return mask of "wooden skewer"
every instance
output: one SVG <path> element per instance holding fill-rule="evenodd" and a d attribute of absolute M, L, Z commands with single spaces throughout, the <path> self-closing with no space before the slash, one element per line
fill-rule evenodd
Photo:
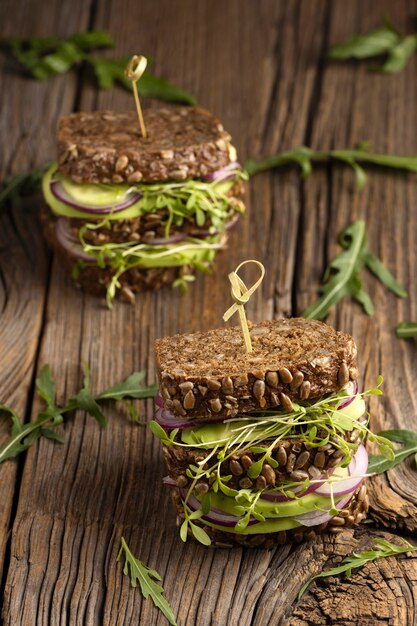
<path fill-rule="evenodd" d="M 230 273 L 228 277 L 232 286 L 231 293 L 234 303 L 225 313 L 222 320 L 227 321 L 234 313 L 238 312 L 245 344 L 246 350 L 248 353 L 252 352 L 252 346 L 244 306 L 249 300 L 255 291 L 260 286 L 265 274 L 265 268 L 261 262 L 254 260 L 246 260 L 238 265 L 235 271 Z M 261 269 L 261 275 L 257 281 L 248 289 L 237 273 L 241 267 L 250 263 L 254 263 Z"/>
<path fill-rule="evenodd" d="M 142 77 L 147 65 L 147 58 L 141 55 L 134 55 L 129 62 L 125 70 L 125 76 L 132 81 L 133 90 L 141 134 L 145 139 L 147 135 L 142 112 L 136 83 Z"/>

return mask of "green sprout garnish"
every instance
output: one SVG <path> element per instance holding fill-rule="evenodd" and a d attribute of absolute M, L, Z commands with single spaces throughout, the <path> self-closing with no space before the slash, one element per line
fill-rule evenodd
<path fill-rule="evenodd" d="M 188 502 L 198 482 L 204 479 L 209 482 L 214 493 L 220 492 L 236 501 L 235 511 L 243 516 L 236 524 L 235 530 L 240 531 L 246 527 L 252 517 L 263 522 L 263 516 L 255 509 L 263 490 L 233 489 L 228 484 L 232 476 L 222 474 L 222 464 L 240 451 L 246 450 L 261 455 L 251 466 L 248 471 L 250 478 L 255 479 L 260 475 L 265 461 L 275 469 L 278 465 L 271 452 L 284 440 L 297 439 L 313 448 L 318 448 L 330 442 L 340 453 L 340 467 L 348 467 L 359 445 L 345 439 L 345 432 L 357 431 L 357 437 L 362 441 L 367 437 L 376 442 L 382 454 L 389 459 L 394 459 L 393 444 L 386 438 L 372 433 L 368 426 L 370 414 L 366 413 L 358 420 L 337 409 L 349 394 L 345 389 L 337 393 L 324 396 L 313 402 L 301 401 L 297 404 L 293 403 L 293 411 L 285 411 L 273 409 L 256 411 L 227 420 L 228 428 L 221 439 L 206 442 L 198 440 L 198 427 L 191 444 L 185 443 L 179 440 L 178 429 L 168 433 L 161 425 L 154 421 L 150 425 L 153 433 L 167 446 L 208 450 L 207 456 L 188 467 L 186 473 L 191 482 L 183 502 L 185 521 L 184 531 L 181 536 L 185 540 L 188 523 L 204 514 L 191 518 Z M 308 479 L 301 481 L 285 480 L 277 487 L 268 489 L 268 493 L 280 493 L 291 498 L 300 498 L 312 483 L 323 482 L 322 478 L 318 480 Z M 379 377 L 377 386 L 355 396 L 362 398 L 381 394 L 382 377 Z M 346 478 L 335 476 L 328 476 L 325 481 L 332 485 Z M 331 511 L 337 512 L 332 487 L 331 490 Z M 210 501 L 209 494 L 205 494 L 205 506 L 208 513 Z M 298 487 L 300 491 L 293 492 Z"/>

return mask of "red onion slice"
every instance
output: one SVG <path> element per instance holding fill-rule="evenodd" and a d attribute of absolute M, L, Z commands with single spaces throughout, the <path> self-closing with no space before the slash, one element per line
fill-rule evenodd
<path fill-rule="evenodd" d="M 180 428 L 178 429 L 195 428 L 210 424 L 215 424 L 224 422 L 235 418 L 231 417 L 226 418 L 224 417 L 215 417 L 211 419 L 205 419 L 204 421 L 183 419 L 174 415 L 169 411 L 158 405 L 158 407 L 153 418 L 164 428 L 169 429 Z"/>
<path fill-rule="evenodd" d="M 68 227 L 68 220 L 65 218 L 59 218 L 56 222 L 55 229 L 57 240 L 67 253 L 76 258 L 91 263 L 96 263 L 96 258 L 88 254 L 84 251 L 79 241 L 76 240 Z"/>
<path fill-rule="evenodd" d="M 200 518 L 201 520 L 210 522 L 214 524 L 230 528 L 235 526 L 244 516 L 236 516 L 214 508 Z M 195 496 L 191 495 L 187 500 L 187 504 L 192 511 L 195 511 L 201 509 L 201 503 Z M 184 501 L 188 492 L 184 489 L 180 489 L 179 492 Z M 257 523 L 256 518 L 251 518 L 248 525 L 252 525 Z"/>
<path fill-rule="evenodd" d="M 112 213 L 116 213 L 130 207 L 141 198 L 141 194 L 138 192 L 133 192 L 128 194 L 126 199 L 116 205 L 108 206 L 86 205 L 80 204 L 71 198 L 69 194 L 65 190 L 60 180 L 52 180 L 50 186 L 51 192 L 57 200 L 68 206 L 81 212 L 100 215 L 106 215 Z"/>
<path fill-rule="evenodd" d="M 317 495 L 330 496 L 332 492 L 335 497 L 339 497 L 344 495 L 351 494 L 357 489 L 363 480 L 363 476 L 366 474 L 368 467 L 368 455 L 363 443 L 358 448 L 358 449 L 354 457 L 348 467 L 350 478 L 334 482 L 331 487 L 329 483 L 325 483 L 316 490 Z"/>
<path fill-rule="evenodd" d="M 342 409 L 351 404 L 355 398 L 357 393 L 358 393 L 358 384 L 356 380 L 353 384 L 349 382 L 349 384 L 346 390 L 347 390 L 350 395 L 345 398 L 338 407 L 338 410 Z"/>
<path fill-rule="evenodd" d="M 164 407 L 164 403 L 162 395 L 158 392 L 155 397 L 155 403 L 158 408 L 162 408 Z"/>
<path fill-rule="evenodd" d="M 269 501 L 276 502 L 288 502 L 294 500 L 294 498 L 288 497 L 281 493 L 277 492 L 273 492 L 269 493 L 264 491 L 261 498 Z M 304 491 L 301 485 L 293 490 L 293 492 L 296 495 L 300 493 L 300 497 L 302 497 L 317 490 L 321 483 L 317 482 L 309 485 Z M 323 480 L 327 480 L 327 476 L 323 476 Z"/>
<path fill-rule="evenodd" d="M 177 243 L 184 240 L 188 235 L 187 233 L 175 233 L 171 237 L 165 238 L 161 238 L 163 237 L 158 238 L 150 239 L 142 243 L 146 243 L 146 245 L 168 245 L 172 243 Z"/>
<path fill-rule="evenodd" d="M 207 181 L 215 181 L 220 179 L 225 180 L 229 180 L 227 179 L 233 178 L 235 170 L 241 168 L 240 164 L 235 160 L 224 167 L 201 178 Z"/>

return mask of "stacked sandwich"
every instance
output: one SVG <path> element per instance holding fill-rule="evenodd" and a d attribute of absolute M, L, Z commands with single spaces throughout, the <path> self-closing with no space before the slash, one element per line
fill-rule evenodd
<path fill-rule="evenodd" d="M 117 293 L 132 302 L 135 293 L 170 283 L 185 289 L 195 269 L 206 270 L 213 261 L 217 251 L 225 246 L 228 229 L 233 226 L 244 209 L 241 197 L 246 176 L 236 161 L 236 152 L 218 119 L 203 109 L 195 107 L 173 106 L 144 111 L 147 138 L 140 136 L 136 112 L 120 113 L 105 111 L 71 114 L 60 119 L 58 134 L 58 160 L 46 173 L 43 180 L 43 193 L 47 205 L 41 214 L 45 236 L 69 267 L 76 282 L 88 291 L 98 294 L 106 293 L 109 304 Z"/>
<path fill-rule="evenodd" d="M 363 519 L 368 508 L 368 500 L 363 482 L 368 466 L 368 457 L 363 442 L 368 431 L 363 394 L 358 393 L 355 343 L 352 337 L 321 322 L 295 318 L 264 322 L 250 327 L 253 353 L 246 353 L 240 328 L 225 328 L 164 338 L 156 341 L 156 359 L 160 384 L 155 421 L 151 424 L 153 432 L 162 440 L 168 475 L 164 481 L 171 491 L 177 509 L 183 541 L 190 533 L 204 544 L 266 546 L 311 538 L 323 531 L 337 533 Z"/>

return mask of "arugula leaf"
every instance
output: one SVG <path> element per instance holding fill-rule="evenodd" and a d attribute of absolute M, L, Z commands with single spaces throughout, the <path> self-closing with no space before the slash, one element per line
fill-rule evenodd
<path fill-rule="evenodd" d="M 390 51 L 396 46 L 401 39 L 400 35 L 394 31 L 390 24 L 386 24 L 381 28 L 370 32 L 364 35 L 357 35 L 353 36 L 344 42 L 333 46 L 328 52 L 328 57 L 334 60 L 345 60 L 353 58 L 362 59 L 381 55 Z"/>
<path fill-rule="evenodd" d="M 7 416 L 11 419 L 12 425 L 10 437 L 0 449 L 0 463 L 13 458 L 26 450 L 42 436 L 51 437 L 50 431 L 43 428 L 44 425 L 51 424 L 55 427 L 59 425 L 63 420 L 62 415 L 57 415 L 51 416 L 49 413 L 41 412 L 35 421 L 27 424 L 21 422 L 19 416 L 10 408 L 5 405 L 0 405 L 0 417 Z"/>
<path fill-rule="evenodd" d="M 339 240 L 344 250 L 331 261 L 324 275 L 324 283 L 321 288 L 321 296 L 303 312 L 302 316 L 308 319 L 324 319 L 328 314 L 331 308 L 337 304 L 343 297 L 349 295 L 359 302 L 368 315 L 372 315 L 374 310 L 372 302 L 369 295 L 363 288 L 359 273 L 366 265 L 379 280 L 399 297 L 406 297 L 407 293 L 378 258 L 368 252 L 368 240 L 366 226 L 364 220 L 358 220 L 346 228 L 341 234 Z"/>
<path fill-rule="evenodd" d="M 55 382 L 52 375 L 49 365 L 45 365 L 42 369 L 39 375 L 36 379 L 36 387 L 38 395 L 41 399 L 43 399 L 48 407 L 52 407 L 55 406 L 55 401 L 56 389 Z"/>
<path fill-rule="evenodd" d="M 104 48 L 113 47 L 113 42 L 109 34 L 99 31 L 94 31 L 87 33 L 79 33 L 67 39 L 62 40 L 57 38 L 24 38 L 16 37 L 4 38 L 0 40 L 0 48 L 12 54 L 23 67 L 27 74 L 41 81 L 55 75 L 65 73 L 78 63 L 85 59 L 85 53 L 97 48 Z"/>
<path fill-rule="evenodd" d="M 162 581 L 160 575 L 154 570 L 145 565 L 132 554 L 123 536 L 121 539 L 121 547 L 118 555 L 116 561 L 120 561 L 119 560 L 123 551 L 125 556 L 125 564 L 123 569 L 123 573 L 130 576 L 132 587 L 136 588 L 139 581 L 142 596 L 146 599 L 150 596 L 152 601 L 156 607 L 160 609 L 171 625 L 176 626 L 176 621 L 172 610 L 169 604 L 163 595 L 165 589 L 154 581 Z"/>
<path fill-rule="evenodd" d="M 396 333 L 398 337 L 404 339 L 411 338 L 417 336 L 417 322 L 403 322 L 398 325 L 396 329 Z"/>
<path fill-rule="evenodd" d="M 183 103 L 191 105 L 196 105 L 197 101 L 192 95 L 181 89 L 175 86 L 165 79 L 158 78 L 153 75 L 146 69 L 137 85 L 138 91 L 142 96 L 169 101 Z M 124 72 L 129 59 L 128 58 L 118 59 L 98 59 L 90 56 L 87 60 L 91 65 L 100 88 L 105 89 L 112 88 L 115 84 L 119 84 L 127 90 L 132 91 L 132 82 L 126 78 Z"/>
<path fill-rule="evenodd" d="M 403 36 L 393 29 L 392 25 L 387 20 L 382 28 L 372 31 L 364 35 L 357 35 L 350 38 L 344 42 L 331 47 L 328 53 L 329 58 L 335 60 L 364 59 L 382 55 L 386 55 L 386 60 L 380 66 L 372 67 L 370 69 L 387 73 L 396 73 L 401 71 L 405 66 L 410 57 L 417 50 L 417 34 L 407 35 Z"/>
<path fill-rule="evenodd" d="M 404 444 L 401 448 L 394 450 L 394 457 L 388 460 L 385 456 L 369 454 L 368 473 L 381 474 L 393 468 L 410 456 L 417 453 L 417 433 L 408 430 L 398 429 L 394 430 L 389 430 L 378 433 L 378 436 L 382 436 L 392 442 Z"/>
<path fill-rule="evenodd" d="M 394 169 L 404 170 L 415 173 L 417 172 L 417 156 L 406 156 L 372 153 L 368 151 L 367 142 L 362 142 L 354 149 L 339 149 L 324 151 L 316 151 L 306 146 L 302 146 L 293 150 L 280 153 L 262 160 L 251 159 L 245 162 L 244 167 L 249 176 L 271 169 L 287 165 L 300 165 L 303 178 L 311 173 L 314 163 L 320 164 L 334 161 L 344 163 L 352 167 L 355 173 L 358 188 L 363 190 L 366 180 L 365 173 L 359 163 Z"/>
<path fill-rule="evenodd" d="M 70 398 L 69 402 L 65 410 L 70 411 L 68 410 L 80 409 L 85 411 L 96 419 L 100 426 L 105 427 L 107 422 L 105 417 L 90 390 L 90 369 L 88 364 L 84 361 L 83 366 L 84 372 L 83 387 L 78 394 Z"/>
<path fill-rule="evenodd" d="M 103 59 L 90 53 L 98 48 L 110 48 L 114 46 L 113 40 L 108 33 L 100 31 L 92 32 L 78 33 L 67 39 L 63 40 L 56 38 L 24 38 L 14 37 L 0 39 L 0 47 L 11 54 L 23 67 L 27 74 L 38 80 L 43 80 L 55 75 L 63 74 L 76 67 L 82 62 L 86 63 L 91 69 L 96 79 L 99 88 L 108 89 L 118 84 L 131 92 L 133 84 L 125 77 L 124 72 L 129 59 Z M 155 77 L 147 69 L 138 83 L 138 92 L 144 96 L 169 101 L 195 105 L 197 100 L 190 94 L 164 79 Z"/>
<path fill-rule="evenodd" d="M 364 566 L 368 562 L 378 559 L 410 552 L 417 550 L 417 546 L 412 545 L 404 539 L 401 545 L 394 544 L 382 538 L 374 538 L 374 544 L 370 550 L 359 553 L 352 552 L 352 555 L 345 557 L 342 561 L 340 566 L 322 572 L 310 578 L 301 588 L 298 595 L 299 601 L 312 582 L 318 579 L 343 574 L 347 577 L 351 575 L 353 569 L 357 569 Z"/>
<path fill-rule="evenodd" d="M 417 49 L 417 35 L 410 35 L 405 37 L 396 45 L 390 50 L 386 62 L 381 66 L 380 70 L 385 73 L 398 73 L 405 67 L 410 57 Z"/>
<path fill-rule="evenodd" d="M 155 396 L 158 390 L 158 384 L 154 384 L 147 387 L 141 387 L 140 383 L 145 378 L 145 370 L 141 370 L 143 371 L 135 372 L 126 379 L 102 392 L 96 397 L 96 400 L 124 400 L 126 397 L 138 399 L 150 398 Z"/>
<path fill-rule="evenodd" d="M 0 448 L 0 463 L 16 456 L 35 443 L 41 436 L 63 444 L 64 438 L 55 432 L 56 427 L 63 423 L 65 413 L 75 410 L 84 410 L 95 418 L 102 427 L 106 426 L 106 419 L 97 401 L 109 400 L 122 401 L 127 407 L 132 417 L 132 421 L 137 421 L 137 414 L 134 407 L 128 403 L 127 398 L 141 398 L 154 397 L 158 385 L 151 385 L 147 387 L 141 387 L 140 382 L 144 379 L 145 372 L 136 372 L 123 381 L 111 387 L 95 398 L 90 391 L 90 369 L 87 363 L 83 363 L 84 373 L 83 387 L 80 392 L 72 397 L 64 407 L 55 407 L 56 386 L 49 365 L 44 366 L 36 380 L 36 389 L 38 397 L 45 402 L 46 408 L 41 410 L 34 421 L 26 424 L 19 417 L 10 407 L 0 403 L 0 417 L 8 417 L 12 423 L 9 439 Z M 174 429 L 170 436 L 175 437 L 178 431 Z M 172 443 L 170 438 L 166 435 L 168 441 Z"/>
<path fill-rule="evenodd" d="M 0 210 L 4 209 L 10 206 L 17 207 L 21 206 L 23 198 L 34 194 L 39 190 L 41 180 L 46 170 L 50 167 L 50 163 L 36 168 L 31 171 L 32 172 L 14 175 L 7 178 L 0 184 Z"/>
<path fill-rule="evenodd" d="M 402 298 L 407 298 L 408 294 L 402 285 L 396 280 L 388 269 L 383 264 L 378 257 L 369 253 L 364 257 L 365 264 L 368 268 L 380 281 L 384 285 L 396 295 Z"/>

